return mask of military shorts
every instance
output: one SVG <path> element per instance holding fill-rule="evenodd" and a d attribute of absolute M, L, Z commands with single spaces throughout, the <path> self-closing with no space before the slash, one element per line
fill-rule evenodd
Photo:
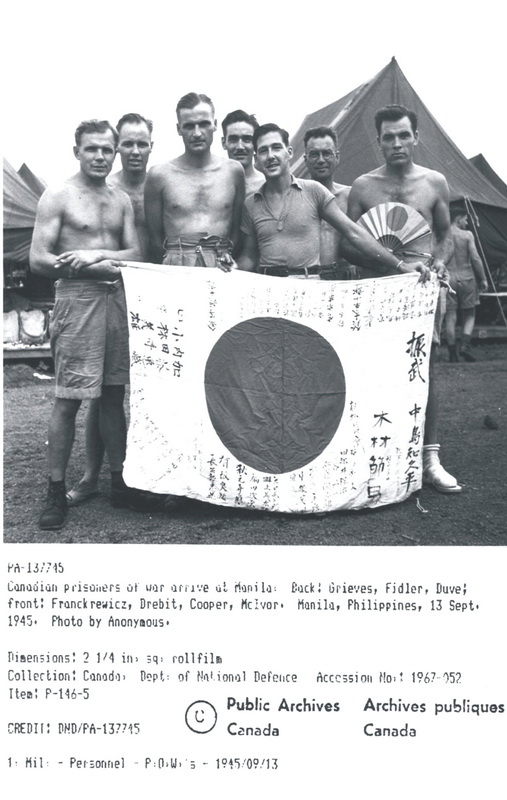
<path fill-rule="evenodd" d="M 128 321 L 124 287 L 121 279 L 110 283 L 87 280 L 60 279 L 56 283 L 55 303 L 50 325 L 51 349 L 55 365 L 56 397 L 68 399 L 90 399 L 100 397 L 103 385 L 124 385 L 129 383 L 129 364 Z"/>

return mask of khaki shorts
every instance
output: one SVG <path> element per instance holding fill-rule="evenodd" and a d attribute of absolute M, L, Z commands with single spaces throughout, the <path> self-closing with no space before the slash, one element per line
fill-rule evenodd
<path fill-rule="evenodd" d="M 457 278 L 451 274 L 450 284 L 456 293 L 455 295 L 448 294 L 447 299 L 447 307 L 450 309 L 457 309 L 459 307 L 463 309 L 470 309 L 480 304 L 479 292 L 475 277 L 465 278 Z"/>
<path fill-rule="evenodd" d="M 90 399 L 100 397 L 103 385 L 124 385 L 129 383 L 128 321 L 124 289 L 121 279 L 112 283 L 82 280 L 59 279 L 56 284 L 56 299 L 50 326 L 51 348 L 55 365 L 56 397 L 68 399 Z"/>

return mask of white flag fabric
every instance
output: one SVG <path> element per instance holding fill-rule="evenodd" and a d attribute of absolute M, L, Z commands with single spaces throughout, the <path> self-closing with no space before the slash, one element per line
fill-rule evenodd
<path fill-rule="evenodd" d="M 213 269 L 134 264 L 122 269 L 128 305 L 131 367 L 130 421 L 124 476 L 128 485 L 153 492 L 181 495 L 221 505 L 285 512 L 307 513 L 381 506 L 402 501 L 422 485 L 422 449 L 433 319 L 439 288 L 436 278 L 423 285 L 414 274 L 359 281 L 300 280 Z"/>

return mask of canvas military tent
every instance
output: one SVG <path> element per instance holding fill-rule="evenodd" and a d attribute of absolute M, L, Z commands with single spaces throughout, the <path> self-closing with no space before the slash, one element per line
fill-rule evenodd
<path fill-rule="evenodd" d="M 479 219 L 479 234 L 488 263 L 493 275 L 507 259 L 507 196 L 472 163 L 464 155 L 446 133 L 421 100 L 408 81 L 393 56 L 389 64 L 370 81 L 361 85 L 337 101 L 306 116 L 291 142 L 294 150 L 293 171 L 297 177 L 310 177 L 303 158 L 305 130 L 322 125 L 333 127 L 338 136 L 341 160 L 335 174 L 335 181 L 349 185 L 360 175 L 379 167 L 384 163 L 382 154 L 377 145 L 374 118 L 375 111 L 388 104 L 399 103 L 416 112 L 418 116 L 419 140 L 415 160 L 421 165 L 442 172 L 448 180 L 452 201 L 459 201 L 466 197 L 470 200 Z"/>
<path fill-rule="evenodd" d="M 507 199 L 507 185 L 493 169 L 482 153 L 481 153 L 469 159 L 475 168 L 479 170 L 488 181 L 495 186 Z"/>
<path fill-rule="evenodd" d="M 29 187 L 40 197 L 44 191 L 46 187 L 46 183 L 36 176 L 24 162 L 19 169 L 18 174 Z"/>
<path fill-rule="evenodd" d="M 4 259 L 16 262 L 28 263 L 29 252 L 38 201 L 45 185 L 25 166 L 25 177 L 29 172 L 28 183 L 10 164 L 4 157 L 3 172 L 3 194 L 4 216 L 3 223 L 4 245 Z"/>

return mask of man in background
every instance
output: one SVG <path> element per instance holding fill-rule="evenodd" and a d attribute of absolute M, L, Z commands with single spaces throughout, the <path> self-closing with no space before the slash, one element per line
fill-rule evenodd
<path fill-rule="evenodd" d="M 305 149 L 304 158 L 312 179 L 317 181 L 327 188 L 334 195 L 336 204 L 342 212 L 346 214 L 350 186 L 337 183 L 333 180 L 334 173 L 339 163 L 340 157 L 336 133 L 332 128 L 325 126 L 320 126 L 306 131 L 304 137 L 304 145 Z M 357 268 L 340 258 L 340 243 L 341 235 L 337 230 L 326 222 L 322 220 L 320 238 L 320 261 L 322 265 L 336 265 L 336 278 L 343 280 L 357 278 Z"/>
<path fill-rule="evenodd" d="M 227 152 L 229 158 L 239 162 L 243 167 L 245 174 L 246 191 L 244 195 L 248 196 L 258 190 L 264 182 L 264 175 L 255 169 L 253 162 L 254 151 L 253 146 L 253 133 L 259 125 L 255 116 L 247 114 L 244 110 L 239 109 L 228 114 L 222 122 L 222 146 Z"/>
<path fill-rule="evenodd" d="M 119 137 L 118 150 L 121 161 L 122 169 L 110 177 L 110 184 L 127 193 L 130 198 L 133 207 L 136 227 L 142 249 L 142 261 L 148 261 L 148 237 L 144 209 L 144 190 L 147 172 L 147 166 L 153 147 L 152 135 L 153 131 L 153 125 L 152 121 L 136 113 L 127 113 L 117 122 L 117 129 Z"/>
<path fill-rule="evenodd" d="M 483 264 L 476 247 L 473 233 L 466 230 L 467 224 L 467 215 L 464 209 L 458 208 L 451 209 L 451 228 L 454 244 L 454 253 L 448 265 L 450 276 L 450 284 L 455 293 L 447 296 L 445 321 L 446 325 L 446 336 L 450 362 L 458 362 L 458 356 L 456 342 L 456 327 L 458 308 L 461 308 L 462 322 L 462 329 L 460 354 L 468 363 L 476 360 L 471 351 L 471 339 L 475 323 L 475 309 L 480 302 L 479 291 L 487 291 L 488 285 Z"/>

